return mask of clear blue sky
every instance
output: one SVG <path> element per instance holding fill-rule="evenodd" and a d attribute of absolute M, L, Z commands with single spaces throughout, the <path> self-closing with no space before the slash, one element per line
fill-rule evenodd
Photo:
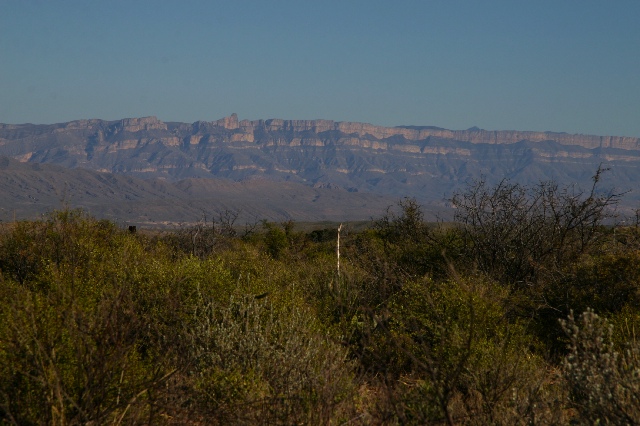
<path fill-rule="evenodd" d="M 475 126 L 487 129 L 543 130 L 640 137 L 640 1 L 491 0 L 393 1 L 360 0 L 234 1 L 0 0 L 0 123 L 51 123 L 83 118 L 113 119 L 154 115 L 165 121 L 215 120 L 236 111 L 240 118 L 332 119 L 339 121 L 360 121 L 383 125 L 433 125 L 457 130 Z"/>

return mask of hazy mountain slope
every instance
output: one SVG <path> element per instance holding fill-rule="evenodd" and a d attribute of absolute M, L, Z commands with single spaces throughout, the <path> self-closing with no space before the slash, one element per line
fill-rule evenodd
<path fill-rule="evenodd" d="M 204 216 L 210 219 L 227 210 L 239 213 L 239 223 L 254 222 L 264 219 L 279 221 L 290 219 L 309 221 L 331 220 L 335 221 L 364 219 L 381 214 L 387 206 L 395 202 L 395 198 L 371 194 L 355 194 L 336 188 L 312 188 L 298 183 L 255 180 L 244 182 L 235 182 L 218 179 L 188 179 L 173 183 L 155 179 L 149 180 L 82 169 L 69 169 L 55 165 L 22 163 L 5 157 L 0 157 L 0 221 L 37 217 L 51 210 L 67 207 L 84 209 L 96 216 L 108 218 L 123 224 L 134 224 L 152 226 L 173 226 L 183 222 L 196 222 Z"/>

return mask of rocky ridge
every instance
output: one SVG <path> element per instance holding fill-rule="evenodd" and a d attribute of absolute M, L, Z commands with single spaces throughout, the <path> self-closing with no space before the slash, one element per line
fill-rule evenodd
<path fill-rule="evenodd" d="M 451 130 L 429 126 L 382 127 L 370 124 L 324 120 L 239 120 L 236 114 L 218 120 L 189 123 L 163 122 L 155 117 L 129 118 L 113 121 L 93 119 L 48 125 L 19 124 L 0 124 L 0 154 L 28 163 L 50 163 L 67 167 L 173 181 L 189 178 L 223 178 L 238 181 L 259 177 L 274 181 L 292 181 L 318 188 L 330 188 L 399 196 L 413 196 L 425 203 L 446 205 L 445 198 L 471 179 L 483 177 L 491 181 L 507 178 L 526 183 L 549 179 L 589 186 L 589 178 L 601 163 L 610 166 L 609 183 L 622 190 L 633 188 L 640 172 L 640 139 L 632 137 L 602 136 L 530 131 L 491 131 L 479 129 Z"/>

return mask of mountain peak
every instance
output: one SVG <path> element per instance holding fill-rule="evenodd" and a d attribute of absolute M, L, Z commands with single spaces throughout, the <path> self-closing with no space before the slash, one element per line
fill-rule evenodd
<path fill-rule="evenodd" d="M 232 113 L 230 116 L 222 118 L 222 119 L 216 121 L 216 124 L 229 130 L 234 130 L 239 128 L 239 124 L 238 117 L 236 113 Z"/>

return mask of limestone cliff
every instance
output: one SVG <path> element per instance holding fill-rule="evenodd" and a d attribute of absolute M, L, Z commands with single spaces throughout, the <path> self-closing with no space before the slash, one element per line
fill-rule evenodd
<path fill-rule="evenodd" d="M 149 178 L 181 179 L 195 177 L 221 177 L 238 180 L 261 176 L 274 180 L 288 180 L 325 188 L 341 187 L 347 190 L 416 196 L 424 200 L 439 200 L 471 178 L 486 177 L 494 180 L 506 177 L 527 182 L 550 178 L 562 181 L 588 184 L 588 179 L 601 162 L 614 168 L 610 178 L 621 190 L 632 188 L 640 175 L 640 139 L 632 137 L 602 136 L 526 131 L 491 131 L 474 128 L 459 130 L 414 126 L 386 127 L 363 123 L 339 122 L 328 120 L 239 120 L 236 114 L 221 119 L 191 123 L 164 122 L 154 117 L 130 118 L 114 121 L 91 119 L 50 125 L 0 124 L 0 154 L 33 163 L 50 163 Z"/>

